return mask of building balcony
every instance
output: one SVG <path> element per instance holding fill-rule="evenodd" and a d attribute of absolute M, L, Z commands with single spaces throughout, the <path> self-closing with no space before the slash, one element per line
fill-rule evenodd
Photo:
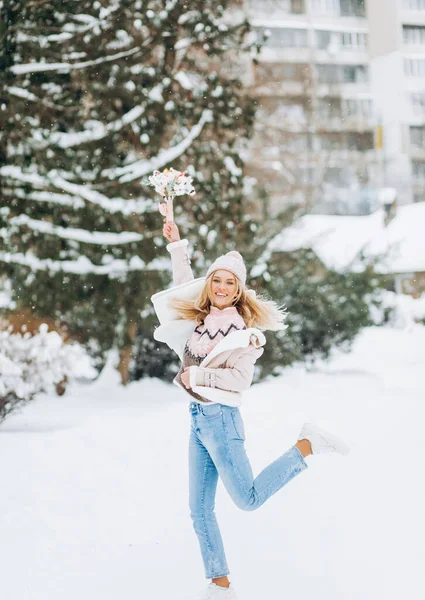
<path fill-rule="evenodd" d="M 351 19 L 358 19 L 364 21 L 366 14 L 364 2 L 360 0 L 310 0 L 310 6 L 312 17 L 338 18 L 339 17 Z"/>
<path fill-rule="evenodd" d="M 309 96 L 310 94 L 308 86 L 304 83 L 300 81 L 294 81 L 288 80 L 286 81 L 275 81 L 265 82 L 261 84 L 256 84 L 252 91 L 253 95 L 257 97 L 302 97 Z"/>
<path fill-rule="evenodd" d="M 421 148 L 417 146 L 413 146 L 411 143 L 410 146 L 409 154 L 412 160 L 425 161 L 425 148 Z"/>
<path fill-rule="evenodd" d="M 405 118 L 405 122 L 412 127 L 425 127 L 425 106 L 422 106 L 407 102 L 407 109 Z"/>
<path fill-rule="evenodd" d="M 412 183 L 413 191 L 416 193 L 421 192 L 425 192 L 425 178 L 420 178 L 413 176 L 412 179 Z"/>
<path fill-rule="evenodd" d="M 270 47 L 264 46 L 261 50 L 259 57 L 259 62 L 270 63 L 305 63 L 311 60 L 311 56 L 312 50 L 307 47 L 302 48 L 280 47 Z"/>
<path fill-rule="evenodd" d="M 410 10 L 402 9 L 400 12 L 400 19 L 403 25 L 425 26 L 425 9 L 421 10 Z"/>
<path fill-rule="evenodd" d="M 370 94 L 369 83 L 365 82 L 354 82 L 332 83 L 321 83 L 320 80 L 317 84 L 317 96 L 322 97 L 332 96 L 330 97 L 363 95 Z"/>
<path fill-rule="evenodd" d="M 375 126 L 373 117 L 367 117 L 358 115 L 356 116 L 346 116 L 342 115 L 337 117 L 324 117 L 318 116 L 314 121 L 316 129 L 326 132 L 327 131 L 337 132 L 341 131 L 346 132 L 358 132 L 360 133 L 374 130 Z"/>
<path fill-rule="evenodd" d="M 314 47 L 271 47 L 266 45 L 262 47 L 259 57 L 259 61 L 267 63 L 283 63 L 287 62 L 296 63 L 304 63 L 312 60 L 319 64 L 337 64 L 358 65 L 360 64 L 367 65 L 369 61 L 368 55 L 366 49 L 361 49 L 339 48 L 338 51 L 318 49 Z"/>
<path fill-rule="evenodd" d="M 306 15 L 306 0 L 246 0 L 246 6 L 251 18 L 255 18 L 264 19 L 265 14 L 268 18 L 277 19 L 296 19 Z"/>
<path fill-rule="evenodd" d="M 311 97 L 314 93 L 314 88 L 312 83 L 307 80 L 303 81 L 289 80 L 291 79 L 278 81 L 272 79 L 269 81 L 263 81 L 253 84 L 252 93 L 257 97 L 285 97 L 289 96 L 305 98 Z M 357 95 L 365 95 L 369 93 L 369 84 L 365 83 L 346 83 L 324 84 L 318 83 L 316 90 L 317 97 L 323 98 L 330 97 L 341 97 L 348 96 L 353 97 Z"/>
<path fill-rule="evenodd" d="M 417 58 L 418 56 L 421 57 L 425 58 L 425 43 L 422 43 L 424 42 L 414 44 L 412 43 L 408 43 L 404 42 L 402 45 L 402 49 L 403 53 L 404 54 L 408 56 L 413 55 Z"/>
<path fill-rule="evenodd" d="M 334 51 L 332 50 L 314 49 L 314 60 L 319 64 L 345 64 L 356 65 L 361 64 L 368 65 L 369 59 L 367 49 L 351 49 L 341 47 Z"/>
<path fill-rule="evenodd" d="M 409 126 L 414 126 L 421 127 L 425 126 L 425 112 L 424 110 L 423 114 L 418 114 L 412 111 L 407 115 L 406 122 L 407 122 Z"/>

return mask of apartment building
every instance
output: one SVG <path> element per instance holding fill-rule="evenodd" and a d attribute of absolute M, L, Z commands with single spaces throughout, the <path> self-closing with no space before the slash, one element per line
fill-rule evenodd
<path fill-rule="evenodd" d="M 384 135 L 384 173 L 387 184 L 396 188 L 401 202 L 425 201 L 425 0 L 369 0 L 367 8 L 370 36 L 369 52 L 370 56 L 371 86 L 377 118 L 382 122 Z"/>
<path fill-rule="evenodd" d="M 420 186 L 425 178 L 425 165 L 422 159 L 425 137 L 423 126 L 424 97 L 419 85 L 425 81 L 425 64 L 417 55 L 424 35 L 420 21 L 425 22 L 425 0 L 368 0 L 368 6 L 361 0 L 246 0 L 246 8 L 255 34 L 265 40 L 259 60 L 251 65 L 249 82 L 258 100 L 257 124 L 248 163 L 249 172 L 269 197 L 271 210 L 278 210 L 283 203 L 298 202 L 313 211 L 366 214 L 377 206 L 377 188 L 392 186 L 397 189 L 402 203 L 420 199 Z M 388 56 L 397 42 L 402 57 L 398 61 L 399 78 L 395 81 L 393 65 Z M 388 29 L 388 6 L 395 4 L 392 22 L 393 35 L 381 34 Z M 402 95 L 411 110 L 402 112 L 393 99 Z M 386 71 L 384 88 L 382 80 L 383 67 Z M 394 125 L 397 113 L 399 126 Z"/>

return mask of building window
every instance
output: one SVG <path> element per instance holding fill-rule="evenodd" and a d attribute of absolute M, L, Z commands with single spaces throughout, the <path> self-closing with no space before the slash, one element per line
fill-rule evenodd
<path fill-rule="evenodd" d="M 412 167 L 413 179 L 417 182 L 419 182 L 425 184 L 425 162 L 416 161 L 412 161 Z"/>
<path fill-rule="evenodd" d="M 267 28 L 261 27 L 256 29 L 256 30 L 262 38 L 263 34 L 266 38 L 265 46 L 276 48 L 282 47 L 287 48 L 296 48 L 307 47 L 307 31 L 303 29 L 275 28 Z"/>
<path fill-rule="evenodd" d="M 291 3 L 291 12 L 295 14 L 301 14 L 305 13 L 305 0 L 292 0 Z"/>
<path fill-rule="evenodd" d="M 365 50 L 367 46 L 367 37 L 365 33 L 345 32 L 341 34 L 341 40 L 343 49 L 347 49 L 357 51 L 361 50 Z"/>
<path fill-rule="evenodd" d="M 343 82 L 362 83 L 368 81 L 368 74 L 367 67 L 360 65 L 356 65 L 352 66 L 350 65 L 346 65 L 342 67 L 343 73 Z"/>
<path fill-rule="evenodd" d="M 264 63 L 266 62 L 257 64 L 254 71 L 255 81 L 256 85 L 273 84 L 279 84 L 288 81 L 296 82 L 307 85 L 311 78 L 310 68 L 307 64 L 287 63 Z"/>
<path fill-rule="evenodd" d="M 329 133 L 319 135 L 320 147 L 322 150 L 329 151 L 341 150 L 344 149 L 345 145 L 343 137 L 343 134 L 334 132 L 334 133 L 327 132 Z"/>
<path fill-rule="evenodd" d="M 341 111 L 341 104 L 339 98 L 330 97 L 318 98 L 317 113 L 320 119 L 341 119 L 342 116 Z"/>
<path fill-rule="evenodd" d="M 371 118 L 372 114 L 372 102 L 370 99 L 358 98 L 350 99 L 345 97 L 342 101 L 342 107 L 343 115 L 346 117 Z"/>
<path fill-rule="evenodd" d="M 356 132 L 350 132 L 346 133 L 342 132 L 338 133 L 336 132 L 328 133 L 323 133 L 319 135 L 321 149 L 327 151 L 339 150 L 358 151 L 362 152 L 372 150 L 374 146 L 373 132 L 358 133 Z"/>
<path fill-rule="evenodd" d="M 305 0 L 250 0 L 249 5 L 250 9 L 255 13 L 264 15 L 265 14 L 269 16 L 271 15 L 286 14 L 301 14 L 305 13 Z"/>
<path fill-rule="evenodd" d="M 311 9 L 314 14 L 331 14 L 340 15 L 340 4 L 339 0 L 311 0 Z"/>
<path fill-rule="evenodd" d="M 313 14 L 321 15 L 323 14 L 339 16 L 358 17 L 365 17 L 365 4 L 364 0 L 311 0 L 311 6 Z"/>
<path fill-rule="evenodd" d="M 405 59 L 404 64 L 405 72 L 406 76 L 413 77 L 425 77 L 425 60 L 421 59 Z"/>
<path fill-rule="evenodd" d="M 343 50 L 356 51 L 364 51 L 367 47 L 367 37 L 365 33 L 349 32 L 336 32 L 324 30 L 316 30 L 316 45 L 318 49 L 333 50 L 336 52 L 341 49 Z"/>
<path fill-rule="evenodd" d="M 410 140 L 412 147 L 420 149 L 425 149 L 425 127 L 420 127 L 410 126 Z"/>
<path fill-rule="evenodd" d="M 349 150 L 364 152 L 364 151 L 373 150 L 374 146 L 374 137 L 373 132 L 366 132 L 362 133 L 352 132 L 347 133 L 347 145 Z"/>
<path fill-rule="evenodd" d="M 425 11 L 425 0 L 403 0 L 403 8 L 406 10 L 421 11 Z"/>
<path fill-rule="evenodd" d="M 296 154 L 310 151 L 312 142 L 310 134 L 300 133 L 295 134 L 288 132 L 281 132 L 268 128 L 260 133 L 261 137 L 260 150 L 262 157 L 266 160 L 276 160 L 282 155 L 295 153 Z"/>
<path fill-rule="evenodd" d="M 341 16 L 358 17 L 365 17 L 366 14 L 365 9 L 365 0 L 340 0 L 340 11 Z"/>
<path fill-rule="evenodd" d="M 328 167 L 325 172 L 324 178 L 324 182 L 334 187 L 343 188 L 348 187 L 350 182 L 350 176 L 348 170 L 344 167 Z"/>
<path fill-rule="evenodd" d="M 403 33 L 404 43 L 407 45 L 425 45 L 425 27 L 421 26 L 403 26 Z"/>
<path fill-rule="evenodd" d="M 425 93 L 422 93 L 418 92 L 416 93 L 412 93 L 410 96 L 410 101 L 414 112 L 418 115 L 424 115 L 425 111 Z"/>
<path fill-rule="evenodd" d="M 337 38 L 337 34 L 332 33 L 334 32 L 326 31 L 319 30 L 315 32 L 316 46 L 318 49 L 325 50 L 330 46 L 333 39 Z"/>
<path fill-rule="evenodd" d="M 316 168 L 313 164 L 312 166 L 299 166 L 296 171 L 296 179 L 301 185 L 310 186 L 315 184 Z"/>
<path fill-rule="evenodd" d="M 366 66 L 362 65 L 317 65 L 318 79 L 320 83 L 332 84 L 339 83 L 360 83 L 367 82 L 368 78 L 368 71 Z"/>
<path fill-rule="evenodd" d="M 338 65 L 317 65 L 318 79 L 320 83 L 335 84 L 340 82 L 340 69 Z"/>

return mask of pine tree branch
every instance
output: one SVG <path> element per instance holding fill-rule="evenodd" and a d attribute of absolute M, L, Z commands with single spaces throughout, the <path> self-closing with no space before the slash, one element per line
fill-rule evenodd
<path fill-rule="evenodd" d="M 212 121 L 212 114 L 210 109 L 204 110 L 198 123 L 194 126 L 186 137 L 179 143 L 162 151 L 156 156 L 148 160 L 143 160 L 137 161 L 127 166 L 115 169 L 109 169 L 102 172 L 102 176 L 106 176 L 110 179 L 118 179 L 122 183 L 133 181 L 141 178 L 152 172 L 153 170 L 160 169 L 173 161 L 180 156 L 189 148 L 192 143 L 200 134 L 205 124 Z"/>
<path fill-rule="evenodd" d="M 69 206 L 75 209 L 85 208 L 86 202 L 80 198 L 65 194 L 50 191 L 36 190 L 29 192 L 27 188 L 22 188 L 12 185 L 6 189 L 4 183 L 2 192 L 4 196 L 8 196 L 30 201 L 55 204 L 62 206 Z"/>
<path fill-rule="evenodd" d="M 72 273 L 75 275 L 100 275 L 119 276 L 132 271 L 143 271 L 147 269 L 147 266 L 139 256 L 133 256 L 127 260 L 118 259 L 114 259 L 106 265 L 95 265 L 85 256 L 81 256 L 76 260 L 53 260 L 49 258 L 41 259 L 28 252 L 24 254 L 19 252 L 15 253 L 9 252 L 0 252 L 0 261 L 5 263 L 21 265 L 29 268 L 35 271 L 48 271 L 54 273 Z"/>
<path fill-rule="evenodd" d="M 83 69 L 128 57 L 136 55 L 142 52 L 142 47 L 138 47 L 127 51 L 99 58 L 89 61 L 71 64 L 67 63 L 39 63 L 35 62 L 31 63 L 17 65 L 13 65 L 10 69 L 15 75 L 19 75 L 40 72 L 57 71 L 63 73 L 69 72 L 73 70 Z"/>
<path fill-rule="evenodd" d="M 120 259 L 114 259 L 104 265 L 95 265 L 85 256 L 80 256 L 76 261 L 61 261 L 49 259 L 40 259 L 28 252 L 24 254 L 18 253 L 4 252 L 0 251 L 0 261 L 9 264 L 17 264 L 28 267 L 32 270 L 37 271 L 45 271 L 55 273 L 61 272 L 79 275 L 83 276 L 92 274 L 97 275 L 107 275 L 112 278 L 118 277 L 134 271 L 153 271 L 169 269 L 170 265 L 170 260 L 166 258 L 156 258 L 147 265 L 139 256 L 135 255 L 126 260 Z M 110 255 L 106 256 L 110 259 Z"/>
<path fill-rule="evenodd" d="M 13 87 L 6 88 L 7 92 L 12 95 L 32 102 L 40 104 L 48 108 L 52 108 L 59 111 L 64 111 L 77 110 L 72 107 L 65 107 L 43 100 L 35 95 L 28 91 L 18 87 L 12 86 Z"/>
<path fill-rule="evenodd" d="M 66 191 L 77 198 L 99 206 L 104 210 L 112 214 L 121 213 L 125 215 L 133 214 L 142 214 L 150 210 L 155 203 L 150 199 L 136 199 L 110 198 L 94 190 L 86 185 L 81 185 L 72 183 L 66 180 L 55 171 L 50 171 L 46 177 L 41 176 L 36 173 L 24 173 L 20 167 L 12 166 L 4 166 L 0 168 L 0 175 L 4 177 L 9 177 L 16 180 L 34 185 L 47 193 L 52 186 L 58 189 Z"/>
<path fill-rule="evenodd" d="M 117 246 L 130 243 L 141 241 L 144 236 L 140 234 L 126 231 L 118 233 L 95 231 L 91 231 L 69 227 L 65 228 L 60 226 L 56 226 L 47 221 L 41 220 L 36 220 L 22 214 L 8 220 L 11 224 L 17 226 L 25 226 L 35 231 L 59 237 L 62 239 L 74 240 L 79 242 L 97 245 Z"/>
<path fill-rule="evenodd" d="M 39 7 L 45 4 L 50 3 L 51 3 L 51 0 L 39 0 L 31 2 L 25 4 L 24 7 L 25 8 Z"/>
<path fill-rule="evenodd" d="M 106 126 L 100 121 L 91 124 L 91 128 L 84 131 L 65 133 L 67 132 L 54 132 L 46 139 L 41 140 L 37 139 L 32 139 L 28 141 L 29 145 L 38 150 L 46 148 L 50 146 L 56 146 L 63 149 L 79 146 L 85 143 L 89 143 L 102 140 L 111 134 L 118 132 L 123 128 L 131 124 L 143 115 L 145 111 L 145 107 L 141 106 L 136 106 L 118 119 L 107 124 Z"/>

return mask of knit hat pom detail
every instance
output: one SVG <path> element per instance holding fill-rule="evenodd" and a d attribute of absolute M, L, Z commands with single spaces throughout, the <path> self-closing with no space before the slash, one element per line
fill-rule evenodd
<path fill-rule="evenodd" d="M 243 263 L 243 258 L 241 254 L 237 251 L 234 250 L 229 252 L 224 256 L 229 256 L 242 261 Z"/>
<path fill-rule="evenodd" d="M 225 255 L 219 256 L 209 268 L 207 272 L 206 277 L 208 277 L 214 272 L 221 269 L 229 271 L 235 275 L 243 285 L 245 285 L 247 276 L 246 267 L 244 263 L 243 258 L 239 252 L 234 250 L 229 252 Z"/>

